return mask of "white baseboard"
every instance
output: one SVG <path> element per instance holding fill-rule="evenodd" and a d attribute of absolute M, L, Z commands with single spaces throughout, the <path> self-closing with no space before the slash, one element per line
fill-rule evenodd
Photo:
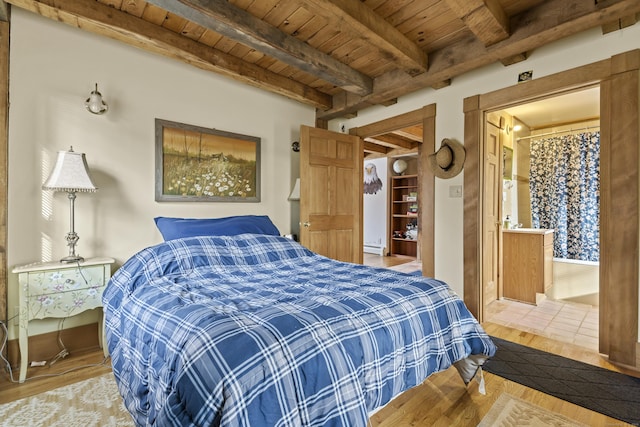
<path fill-rule="evenodd" d="M 384 256 L 385 250 L 385 248 L 381 246 L 375 245 L 369 245 L 365 244 L 363 248 L 363 252 L 368 253 L 375 254 L 380 256 Z"/>

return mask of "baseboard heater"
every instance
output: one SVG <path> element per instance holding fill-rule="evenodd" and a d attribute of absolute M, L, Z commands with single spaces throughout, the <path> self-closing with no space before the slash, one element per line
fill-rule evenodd
<path fill-rule="evenodd" d="M 385 247 L 380 244 L 364 244 L 363 252 L 368 253 L 375 254 L 380 256 L 384 256 L 385 251 Z"/>

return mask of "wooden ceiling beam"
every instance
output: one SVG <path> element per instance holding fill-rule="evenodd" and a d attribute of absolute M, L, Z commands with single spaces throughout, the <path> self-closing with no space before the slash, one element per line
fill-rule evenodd
<path fill-rule="evenodd" d="M 283 32 L 277 28 L 224 0 L 147 0 L 147 2 L 153 4 L 181 17 L 270 56 L 288 65 L 333 84 L 349 92 L 364 96 L 372 92 L 373 80 L 367 76 L 300 40 Z"/>
<path fill-rule="evenodd" d="M 508 66 L 516 63 L 521 62 L 527 59 L 527 54 L 525 51 L 524 53 L 516 54 L 517 55 L 512 55 L 508 57 L 500 59 L 500 61 L 504 66 Z"/>
<path fill-rule="evenodd" d="M 6 2 L 2 0 L 0 0 L 0 21 L 7 22 L 9 21 L 9 13 L 8 6 Z"/>
<path fill-rule="evenodd" d="M 447 4 L 450 8 L 464 23 L 475 36 L 487 46 L 494 44 L 509 37 L 509 19 L 502 7 L 497 0 L 446 0 Z"/>
<path fill-rule="evenodd" d="M 258 87 L 319 108 L 330 108 L 333 104 L 330 96 L 312 88 L 218 50 L 199 43 L 189 38 L 126 13 L 94 1 L 60 0 L 8 0 L 11 4 L 52 19 L 156 53 L 178 60 L 205 70 L 225 75 L 243 83 Z"/>
<path fill-rule="evenodd" d="M 389 150 L 389 149 L 381 145 L 366 141 L 364 141 L 364 152 L 367 153 L 374 153 L 385 154 L 390 151 Z"/>
<path fill-rule="evenodd" d="M 365 141 L 392 148 L 412 149 L 418 146 L 418 142 L 408 139 L 389 133 L 383 134 L 365 138 Z"/>
<path fill-rule="evenodd" d="M 639 18 L 637 14 L 633 14 L 628 16 L 622 17 L 612 22 L 602 25 L 602 33 L 605 34 L 619 30 L 628 27 L 637 23 Z"/>
<path fill-rule="evenodd" d="M 321 16 L 331 22 L 338 22 L 341 31 L 349 33 L 352 38 L 360 38 L 378 49 L 380 57 L 389 58 L 407 73 L 413 77 L 426 71 L 428 62 L 427 55 L 422 49 L 369 7 L 363 4 L 361 0 L 306 0 L 303 7 L 314 6 L 308 10 L 315 15 Z"/>
<path fill-rule="evenodd" d="M 414 141 L 418 143 L 422 143 L 423 137 L 423 126 L 421 125 L 409 127 L 391 132 L 404 138 Z"/>
<path fill-rule="evenodd" d="M 431 85 L 431 88 L 436 89 L 441 89 L 445 87 L 447 87 L 451 85 L 452 81 L 451 79 L 446 79 L 446 80 L 439 82 L 437 82 Z"/>
<path fill-rule="evenodd" d="M 331 109 L 316 112 L 318 117 L 329 120 L 363 109 L 367 106 L 389 98 L 400 97 L 478 68 L 523 52 L 527 52 L 560 39 L 640 12 L 640 0 L 612 0 L 596 4 L 591 0 L 548 0 L 529 10 L 511 18 L 511 34 L 509 38 L 488 47 L 474 37 L 469 37 L 429 54 L 429 68 L 427 72 L 411 78 L 402 72 L 392 71 L 375 79 L 373 93 L 365 97 L 351 97 L 347 103 L 336 105 Z"/>

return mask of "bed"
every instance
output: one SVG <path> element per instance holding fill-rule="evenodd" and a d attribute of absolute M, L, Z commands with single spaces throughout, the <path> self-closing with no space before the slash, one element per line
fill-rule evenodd
<path fill-rule="evenodd" d="M 274 235 L 247 233 L 231 236 L 202 236 L 174 238 L 136 253 L 113 275 L 104 294 L 106 337 L 116 381 L 127 409 L 138 426 L 366 426 L 370 414 L 400 393 L 423 382 L 430 374 L 471 361 L 461 372 L 471 372 L 463 381 L 468 382 L 482 362 L 495 353 L 495 346 L 459 298 L 444 282 L 389 270 L 335 261 L 312 252 L 292 240 Z"/>

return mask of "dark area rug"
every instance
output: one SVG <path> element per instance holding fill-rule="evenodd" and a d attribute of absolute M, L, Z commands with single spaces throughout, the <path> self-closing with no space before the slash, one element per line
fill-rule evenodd
<path fill-rule="evenodd" d="M 496 355 L 484 363 L 483 370 L 561 399 L 634 425 L 640 426 L 640 379 L 528 347 L 498 338 L 492 337 L 498 348 Z"/>

